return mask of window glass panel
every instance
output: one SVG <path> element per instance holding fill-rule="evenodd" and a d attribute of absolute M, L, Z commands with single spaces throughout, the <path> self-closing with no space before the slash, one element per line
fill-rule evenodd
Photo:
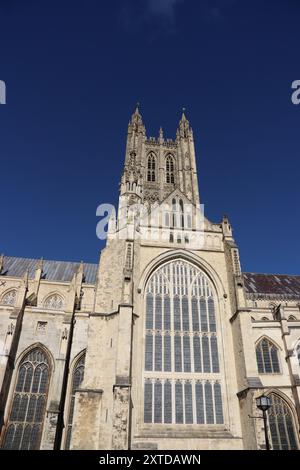
<path fill-rule="evenodd" d="M 164 422 L 167 423 L 171 423 L 172 421 L 172 387 L 171 382 L 167 380 L 164 385 Z"/>
<path fill-rule="evenodd" d="M 157 371 L 161 371 L 162 369 L 162 338 L 160 333 L 156 333 L 155 338 L 155 370 Z"/>
<path fill-rule="evenodd" d="M 196 394 L 196 403 L 197 423 L 200 424 L 204 424 L 205 421 L 204 416 L 204 410 L 203 391 L 203 387 L 202 383 L 198 382 L 197 382 L 195 386 Z"/>
<path fill-rule="evenodd" d="M 209 345 L 209 341 L 207 336 L 203 336 L 202 339 L 203 360 L 203 371 L 206 372 L 210 372 L 210 358 Z"/>
<path fill-rule="evenodd" d="M 153 327 L 153 298 L 152 294 L 148 294 L 147 296 L 146 307 L 146 328 L 148 329 L 152 329 Z"/>
<path fill-rule="evenodd" d="M 170 372 L 171 370 L 171 339 L 170 335 L 165 335 L 164 338 L 164 370 Z"/>
<path fill-rule="evenodd" d="M 153 369 L 153 337 L 151 333 L 146 333 L 145 346 L 145 370 L 148 371 L 152 371 Z"/>
<path fill-rule="evenodd" d="M 212 366 L 212 370 L 214 373 L 218 373 L 219 371 L 219 366 L 218 351 L 217 340 L 216 336 L 211 336 L 210 340 L 211 344 L 211 350 Z"/>
<path fill-rule="evenodd" d="M 213 424 L 214 422 L 214 414 L 213 405 L 212 390 L 212 386 L 210 382 L 206 382 L 205 385 L 205 392 L 206 412 L 206 420 L 207 424 Z"/>
<path fill-rule="evenodd" d="M 199 336 L 195 336 L 193 337 L 194 349 L 194 368 L 195 372 L 202 372 L 201 354 L 200 343 L 200 338 Z"/>
<path fill-rule="evenodd" d="M 176 423 L 181 424 L 183 423 L 183 394 L 182 383 L 180 382 L 176 382 L 175 387 L 175 403 L 176 419 Z"/>
<path fill-rule="evenodd" d="M 183 343 L 184 361 L 184 372 L 191 372 L 191 364 L 190 345 L 190 337 L 188 336 L 183 336 Z"/>
<path fill-rule="evenodd" d="M 212 298 L 209 298 L 208 301 L 208 307 L 209 325 L 209 330 L 212 332 L 216 332 L 216 322 L 215 315 L 214 302 Z"/>
<path fill-rule="evenodd" d="M 215 408 L 216 424 L 222 424 L 223 422 L 223 413 L 222 404 L 221 387 L 219 383 L 215 383 L 214 386 L 214 390 Z"/>
<path fill-rule="evenodd" d="M 203 298 L 201 298 L 200 303 L 200 311 L 201 327 L 201 331 L 207 332 L 208 330 L 207 317 L 206 300 Z"/>
<path fill-rule="evenodd" d="M 161 423 L 162 421 L 162 385 L 160 381 L 156 381 L 154 387 L 154 422 L 157 423 Z"/>
<path fill-rule="evenodd" d="M 185 386 L 185 423 L 188 424 L 192 424 L 193 422 L 193 411 L 192 392 L 192 386 L 190 382 L 186 382 L 184 388 Z"/>
<path fill-rule="evenodd" d="M 144 387 L 144 422 L 147 423 L 151 423 L 152 421 L 152 382 L 150 381 L 146 381 Z"/>

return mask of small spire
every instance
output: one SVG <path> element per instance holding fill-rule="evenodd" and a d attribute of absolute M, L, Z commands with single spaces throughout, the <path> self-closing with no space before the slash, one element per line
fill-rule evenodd
<path fill-rule="evenodd" d="M 139 101 L 136 105 L 135 111 L 134 112 L 131 118 L 131 124 L 135 124 L 142 125 L 142 117 L 140 113 L 140 104 Z"/>
<path fill-rule="evenodd" d="M 162 141 L 164 140 L 164 136 L 162 127 L 160 127 L 159 132 L 159 140 Z"/>
<path fill-rule="evenodd" d="M 137 101 L 136 106 L 135 113 L 134 114 L 140 115 L 140 103 L 138 102 Z"/>
<path fill-rule="evenodd" d="M 182 109 L 182 120 L 187 120 L 185 114 L 186 109 L 184 106 Z"/>
<path fill-rule="evenodd" d="M 4 261 L 4 256 L 2 253 L 0 256 L 0 274 L 3 269 Z"/>
<path fill-rule="evenodd" d="M 42 256 L 37 262 L 36 267 L 36 269 L 40 269 L 41 271 L 43 270 L 43 266 L 44 260 Z"/>

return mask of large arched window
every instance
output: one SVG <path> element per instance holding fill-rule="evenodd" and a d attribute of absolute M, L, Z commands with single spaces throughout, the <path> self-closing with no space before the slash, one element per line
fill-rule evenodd
<path fill-rule="evenodd" d="M 2 298 L 0 303 L 3 305 L 14 306 L 15 304 L 17 294 L 17 290 L 16 289 L 12 289 L 5 293 Z"/>
<path fill-rule="evenodd" d="M 86 354 L 84 352 L 77 361 L 74 367 L 72 377 L 72 381 L 70 395 L 70 401 L 68 413 L 67 426 L 65 446 L 66 450 L 70 449 L 71 438 L 72 434 L 73 419 L 75 402 L 75 392 L 80 386 L 83 380 L 84 374 L 85 362 L 85 358 Z"/>
<path fill-rule="evenodd" d="M 23 450 L 34 450 L 39 449 L 44 421 L 50 374 L 50 366 L 48 357 L 41 347 L 36 347 L 29 352 L 23 359 L 19 367 L 16 385 L 3 445 L 4 449 Z"/>
<path fill-rule="evenodd" d="M 258 372 L 261 373 L 280 373 L 280 370 L 278 354 L 278 350 L 276 346 L 266 338 L 264 338 L 256 345 L 256 353 Z"/>
<path fill-rule="evenodd" d="M 166 158 L 166 183 L 170 183 L 174 184 L 175 182 L 175 171 L 174 160 L 172 155 L 168 155 Z"/>
<path fill-rule="evenodd" d="M 147 170 L 147 181 L 150 182 L 155 182 L 156 178 L 156 160 L 155 156 L 153 152 L 152 152 L 148 155 Z"/>
<path fill-rule="evenodd" d="M 223 424 L 223 411 L 215 311 L 215 301 L 211 284 L 206 275 L 198 268 L 185 261 L 178 260 L 167 263 L 150 276 L 146 289 L 144 385 L 144 423 L 179 424 Z"/>
<path fill-rule="evenodd" d="M 274 393 L 270 394 L 270 396 L 272 405 L 268 412 L 268 418 L 270 433 L 271 434 L 272 448 L 275 450 L 294 450 L 298 449 L 296 436 L 292 413 L 288 405 L 281 397 Z"/>

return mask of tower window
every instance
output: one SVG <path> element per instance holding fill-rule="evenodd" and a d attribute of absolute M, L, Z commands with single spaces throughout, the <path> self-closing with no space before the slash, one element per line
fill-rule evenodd
<path fill-rule="evenodd" d="M 151 152 L 148 157 L 147 172 L 147 181 L 150 182 L 155 182 L 156 178 L 156 160 L 155 156 L 153 152 Z"/>
<path fill-rule="evenodd" d="M 169 154 L 166 158 L 166 183 L 169 183 L 174 184 L 175 182 L 175 173 L 174 160 L 172 156 L 170 155 Z"/>

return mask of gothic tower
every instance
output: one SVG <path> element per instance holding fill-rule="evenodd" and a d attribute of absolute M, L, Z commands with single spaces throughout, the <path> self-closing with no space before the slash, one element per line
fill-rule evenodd
<path fill-rule="evenodd" d="M 166 139 L 160 127 L 159 138 L 148 138 L 138 106 L 129 121 L 124 169 L 121 179 L 118 217 L 110 219 L 106 248 L 102 251 L 99 265 L 94 307 L 89 323 L 85 375 L 81 390 L 77 391 L 72 447 L 76 449 L 179 448 L 241 448 L 241 429 L 237 398 L 234 392 L 237 388 L 232 334 L 229 319 L 236 303 L 233 291 L 234 276 L 240 276 L 238 253 L 232 237 L 231 227 L 226 217 L 218 224 L 210 223 L 205 217 L 199 225 L 197 215 L 201 215 L 193 131 L 183 111 L 174 140 Z"/>

